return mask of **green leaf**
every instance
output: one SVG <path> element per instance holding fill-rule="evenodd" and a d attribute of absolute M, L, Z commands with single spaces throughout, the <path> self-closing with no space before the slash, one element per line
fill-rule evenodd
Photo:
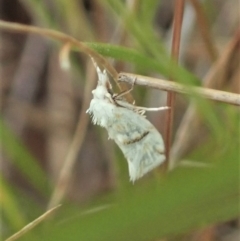
<path fill-rule="evenodd" d="M 12 193 L 8 183 L 6 182 L 2 176 L 0 176 L 0 191 L 1 189 L 0 196 L 0 202 L 1 212 L 6 219 L 10 225 L 9 225 L 13 230 L 17 230 L 23 227 L 27 222 L 26 223 L 26 218 L 24 212 L 22 212 L 19 206 L 17 201 Z"/>
<path fill-rule="evenodd" d="M 49 224 L 41 234 L 44 239 L 53 240 L 65 240 L 69 239 L 74 240 L 102 241 L 113 240 L 117 241 L 124 240 L 138 241 L 153 240 L 164 237 L 184 233 L 191 230 L 209 225 L 213 223 L 222 222 L 237 217 L 239 213 L 239 179 L 237 153 L 236 147 L 240 143 L 236 143 L 222 155 L 212 168 L 200 169 L 195 170 L 191 169 L 179 169 L 169 174 L 165 179 L 158 182 L 154 181 L 141 185 L 137 183 L 131 188 L 125 191 L 112 207 L 105 210 L 87 215 L 81 215 L 75 216 L 76 210 L 71 214 L 76 217 L 70 218 L 66 218 L 66 214 L 64 215 L 63 222 Z M 211 152 L 209 156 L 206 161 L 211 161 Z M 58 216 L 58 221 L 62 219 Z"/>
<path fill-rule="evenodd" d="M 136 50 L 120 46 L 108 44 L 100 43 L 95 43 L 86 43 L 89 47 L 93 49 L 103 56 L 112 57 L 112 58 L 134 64 L 141 69 L 142 72 L 147 71 L 154 71 L 165 76 L 168 79 L 170 75 L 174 76 L 175 80 L 181 83 L 192 85 L 199 85 L 200 81 L 193 75 L 189 72 L 183 68 L 179 66 L 173 65 L 169 58 L 164 59 L 164 61 L 158 61 L 145 55 L 146 54 L 141 53 Z"/>
<path fill-rule="evenodd" d="M 38 163 L 38 162 L 29 152 L 26 148 L 21 142 L 12 132 L 8 127 L 3 121 L 1 117 L 0 119 L 0 129 L 1 145 L 4 152 L 7 156 L 9 159 L 20 172 L 29 182 L 30 183 L 43 194 L 47 194 L 48 184 L 46 175 Z"/>

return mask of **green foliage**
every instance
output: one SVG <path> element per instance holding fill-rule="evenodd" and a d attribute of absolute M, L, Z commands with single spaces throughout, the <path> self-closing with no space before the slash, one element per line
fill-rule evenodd
<path fill-rule="evenodd" d="M 140 52 L 136 50 L 120 46 L 110 44 L 96 43 L 85 43 L 90 47 L 96 51 L 104 56 L 114 58 L 114 59 L 123 61 L 134 64 L 137 67 L 143 72 L 148 72 L 153 71 L 162 75 L 167 78 L 171 75 L 176 76 L 176 81 L 186 84 L 193 85 L 199 84 L 199 80 L 193 75 L 185 69 L 175 65 L 170 59 L 168 55 L 164 60 L 160 61 Z"/>
<path fill-rule="evenodd" d="M 48 184 L 47 186 L 48 181 L 46 176 L 41 167 L 40 167 L 38 162 L 30 153 L 19 138 L 16 137 L 0 117 L 0 138 L 1 136 L 0 142 L 4 152 L 13 165 L 18 169 L 25 179 L 29 181 L 35 188 L 43 194 L 48 194 Z"/>
<path fill-rule="evenodd" d="M 217 164 L 204 170 L 180 169 L 175 171 L 168 175 L 165 179 L 160 181 L 152 180 L 142 185 L 136 185 L 122 193 L 122 197 L 116 196 L 115 202 L 104 210 L 83 215 L 84 210 L 78 210 L 79 215 L 76 216 L 76 210 L 72 210 L 68 212 L 69 220 L 66 216 L 66 212 L 63 216 L 59 216 L 53 221 L 48 223 L 48 225 L 38 229 L 42 238 L 49 240 L 67 240 L 65 239 L 95 241 L 106 240 L 152 240 L 166 236 L 183 233 L 198 227 L 204 227 L 210 224 L 224 221 L 236 217 L 239 212 L 239 206 L 238 169 L 237 171 L 238 161 L 236 158 L 237 150 L 236 148 L 239 143 L 235 143 L 232 147 L 222 154 Z M 210 152 L 205 161 L 212 162 L 212 157 Z M 105 198 L 105 203 L 101 203 L 100 207 L 105 204 L 107 200 Z"/>
<path fill-rule="evenodd" d="M 27 224 L 27 220 L 23 212 L 21 212 L 18 202 L 15 198 L 8 183 L 0 176 L 0 188 L 1 192 L 0 196 L 0 200 L 1 214 L 8 220 L 5 222 L 9 223 L 8 228 L 12 227 L 13 231 L 20 229 L 22 227 Z"/>

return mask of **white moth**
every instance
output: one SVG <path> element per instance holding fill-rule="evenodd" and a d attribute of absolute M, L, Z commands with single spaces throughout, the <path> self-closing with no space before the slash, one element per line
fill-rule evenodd
<path fill-rule="evenodd" d="M 165 157 L 164 152 L 165 151 L 163 139 L 159 133 L 155 128 L 142 114 L 147 110 L 155 110 L 153 111 L 168 109 L 168 107 L 152 108 L 148 108 L 138 107 L 130 104 L 121 98 L 117 95 L 110 93 L 111 85 L 107 75 L 106 70 L 102 71 L 96 66 L 98 77 L 98 86 L 92 91 L 93 97 L 91 101 L 90 106 L 87 112 L 91 115 L 93 123 L 101 126 L 107 129 L 109 136 L 109 138 L 114 140 L 122 151 L 127 160 L 128 164 L 130 179 L 133 182 L 165 161 Z"/>

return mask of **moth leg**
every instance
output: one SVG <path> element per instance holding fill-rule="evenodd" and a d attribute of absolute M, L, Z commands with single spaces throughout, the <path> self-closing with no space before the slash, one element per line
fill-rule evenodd
<path fill-rule="evenodd" d="M 145 111 L 158 111 L 167 110 L 171 108 L 169 106 L 155 107 L 150 108 L 146 107 L 139 106 L 135 106 L 135 109 L 137 109 Z"/>
<path fill-rule="evenodd" d="M 169 109 L 171 108 L 167 106 L 161 107 L 155 107 L 151 108 L 145 107 L 134 106 L 134 107 L 136 110 L 145 111 L 160 111 Z"/>
<path fill-rule="evenodd" d="M 114 94 L 113 97 L 114 99 L 118 99 L 123 96 L 131 92 L 134 88 L 134 87 L 137 77 L 135 77 L 133 81 L 130 89 L 126 90 L 123 91 L 117 94 Z"/>

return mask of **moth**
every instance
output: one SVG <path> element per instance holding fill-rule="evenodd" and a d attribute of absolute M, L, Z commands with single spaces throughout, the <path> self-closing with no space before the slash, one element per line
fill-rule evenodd
<path fill-rule="evenodd" d="M 89 109 L 87 111 L 91 116 L 93 124 L 99 125 L 103 127 L 108 131 L 109 139 L 113 139 L 119 147 L 127 160 L 130 178 L 129 180 L 133 182 L 164 162 L 165 158 L 165 153 L 164 143 L 161 135 L 151 123 L 145 118 L 144 114 L 146 110 L 150 110 L 155 111 L 168 109 L 168 107 L 150 108 L 138 107 L 129 103 L 122 98 L 123 94 L 113 94 L 111 89 L 112 89 L 106 70 L 101 70 L 97 65 L 96 67 L 98 78 L 98 83 L 96 89 L 92 90 L 93 98 L 90 103 Z"/>

